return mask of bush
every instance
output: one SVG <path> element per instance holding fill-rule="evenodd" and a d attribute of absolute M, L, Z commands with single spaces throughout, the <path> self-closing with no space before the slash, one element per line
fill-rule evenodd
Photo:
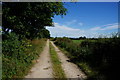
<path fill-rule="evenodd" d="M 38 41 L 33 40 L 37 43 L 35 44 L 32 40 L 32 42 L 28 40 L 22 39 L 20 41 L 19 37 L 20 39 L 19 35 L 17 35 L 14 33 L 10 33 L 4 36 L 5 38 L 2 43 L 2 53 L 3 51 L 2 58 L 2 66 L 5 66 L 2 69 L 2 77 L 3 79 L 8 78 L 23 78 L 28 72 L 31 67 L 31 64 L 32 66 L 34 60 L 38 58 L 40 53 L 40 49 L 41 51 L 45 42 L 45 40 L 36 40 Z"/>
<path fill-rule="evenodd" d="M 77 51 L 78 47 L 75 45 L 73 45 L 73 41 L 70 39 L 65 37 L 63 38 L 57 38 L 55 42 L 55 44 L 60 46 L 60 47 L 65 49 L 66 50 L 71 53 L 70 56 L 71 54 L 71 58 L 75 58 L 77 56 L 75 56 L 78 50 Z"/>
<path fill-rule="evenodd" d="M 3 52 L 2 56 L 3 60 L 2 61 L 2 65 L 4 66 L 2 71 L 3 73 L 3 78 L 8 78 L 17 77 L 12 75 L 22 75 L 20 76 L 24 75 L 19 71 L 23 71 L 26 69 L 22 68 L 25 66 L 25 61 L 23 60 L 27 57 L 25 56 L 26 54 L 24 53 L 28 47 L 29 43 L 27 42 L 26 44 L 26 41 L 22 40 L 20 42 L 19 37 L 19 36 L 14 33 L 10 33 L 6 35 L 4 35 L 5 37 L 5 39 L 3 39 L 2 46 L 2 54 Z"/>
<path fill-rule="evenodd" d="M 17 34 L 11 33 L 8 35 L 6 35 L 6 38 L 8 39 L 4 40 L 3 39 L 2 46 L 3 44 L 2 49 L 4 51 L 2 51 L 4 55 L 10 56 L 13 57 L 13 56 L 19 58 L 18 56 L 21 52 L 22 54 L 25 48 L 25 44 L 27 44 L 23 41 L 19 41 L 19 36 L 15 35 Z"/>

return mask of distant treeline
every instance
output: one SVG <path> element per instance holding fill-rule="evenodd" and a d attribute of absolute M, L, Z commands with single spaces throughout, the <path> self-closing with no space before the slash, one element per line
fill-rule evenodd
<path fill-rule="evenodd" d="M 98 40 L 98 38 L 88 38 L 85 36 L 76 38 L 68 37 L 62 37 L 64 38 L 68 38 L 72 40 L 83 40 L 87 39 L 92 40 Z M 57 37 L 53 38 L 55 37 L 49 37 L 53 40 L 56 40 L 58 38 L 63 38 L 61 37 Z M 99 39 L 100 39 L 100 38 L 99 37 Z"/>
<path fill-rule="evenodd" d="M 74 38 L 70 38 L 71 40 L 75 40 L 86 39 L 85 35 L 84 37 Z"/>

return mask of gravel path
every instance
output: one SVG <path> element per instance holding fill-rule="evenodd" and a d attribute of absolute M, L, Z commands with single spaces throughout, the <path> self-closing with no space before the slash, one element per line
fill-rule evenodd
<path fill-rule="evenodd" d="M 74 63 L 68 62 L 69 59 L 58 48 L 53 42 L 51 42 L 54 47 L 56 52 L 57 52 L 59 58 L 62 64 L 62 67 L 65 72 L 65 74 L 66 74 L 67 78 L 76 78 L 75 80 L 77 79 L 78 80 L 79 79 L 79 80 L 83 80 L 84 78 L 86 78 L 86 75 L 77 67 L 77 65 L 74 64 Z M 74 80 L 74 79 L 73 79 Z"/>
<path fill-rule="evenodd" d="M 48 39 L 45 47 L 43 51 L 40 55 L 39 60 L 38 58 L 37 62 L 30 71 L 31 72 L 27 74 L 29 75 L 25 76 L 25 78 L 53 78 L 52 75 L 52 66 L 50 58 L 49 49 L 49 41 Z"/>
<path fill-rule="evenodd" d="M 24 77 L 26 78 L 50 78 L 52 79 L 53 77 L 52 72 L 53 74 L 51 60 L 50 61 L 49 47 L 49 41 L 48 39 L 45 47 L 43 51 L 40 55 L 39 59 L 38 59 L 36 64 L 34 65 L 30 71 L 27 76 Z M 82 80 L 87 77 L 86 76 L 77 66 L 76 64 L 75 66 L 75 64 L 68 61 L 69 60 L 58 48 L 51 40 L 52 45 L 54 46 L 55 50 L 57 53 L 61 63 L 62 63 L 62 67 L 64 71 L 67 78 L 73 78 L 71 79 L 70 80 L 74 79 L 72 80 Z"/>

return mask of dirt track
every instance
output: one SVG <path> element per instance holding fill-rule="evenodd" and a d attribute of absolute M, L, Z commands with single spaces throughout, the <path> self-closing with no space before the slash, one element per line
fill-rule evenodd
<path fill-rule="evenodd" d="M 51 42 L 55 49 L 55 50 L 57 53 L 60 60 L 61 61 L 63 70 L 64 70 L 67 77 L 68 78 L 77 78 L 81 80 L 87 77 L 85 75 L 77 66 L 78 65 L 72 64 L 74 63 L 69 62 L 69 60 L 58 48 L 53 42 Z"/>
<path fill-rule="evenodd" d="M 37 62 L 33 67 L 30 72 L 27 76 L 24 77 L 27 78 L 52 78 L 52 66 L 50 58 L 49 49 L 49 41 L 48 39 L 46 45 L 44 49 L 40 55 L 39 60 L 38 58 Z"/>
<path fill-rule="evenodd" d="M 53 73 L 52 68 L 52 64 L 50 59 L 49 48 L 49 41 L 48 39 L 45 47 L 43 51 L 40 55 L 39 60 L 38 58 L 37 62 L 30 71 L 27 76 L 24 77 L 26 78 L 53 78 L 52 73 Z M 57 52 L 59 59 L 62 64 L 62 67 L 65 73 L 67 78 L 76 78 L 80 80 L 84 80 L 82 79 L 86 78 L 85 74 L 77 67 L 78 66 L 72 63 L 68 61 L 70 60 L 59 50 L 57 46 L 54 46 L 56 45 L 52 42 L 51 42 L 54 47 L 56 52 Z"/>

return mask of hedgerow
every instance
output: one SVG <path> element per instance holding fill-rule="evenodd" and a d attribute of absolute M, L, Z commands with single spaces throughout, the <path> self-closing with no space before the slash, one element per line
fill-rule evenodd
<path fill-rule="evenodd" d="M 109 80 L 116 79 L 118 75 L 119 74 L 116 74 L 118 68 L 117 64 L 119 64 L 119 59 L 120 39 L 119 37 L 115 37 L 113 38 L 101 38 L 94 41 L 92 41 L 88 39 L 85 39 L 87 40 L 81 42 L 80 44 L 75 44 L 77 43 L 71 42 L 73 41 L 67 38 L 57 38 L 55 42 L 55 44 L 63 48 L 68 51 L 70 55 L 69 56 L 71 60 L 72 61 L 79 64 L 82 63 L 88 64 L 94 72 L 92 72 L 96 74 L 91 75 L 92 73 L 90 74 L 88 71 L 88 78 L 89 76 L 88 80 Z M 111 72 L 112 70 L 112 74 Z"/>
<path fill-rule="evenodd" d="M 10 33 L 4 36 L 6 39 L 2 41 L 2 54 L 3 52 L 2 57 L 2 77 L 3 79 L 10 78 L 23 78 L 28 72 L 31 67 L 34 63 L 32 62 L 35 60 L 39 57 L 40 51 L 41 49 L 42 51 L 42 48 L 45 42 L 45 40 L 42 40 L 42 43 L 39 39 L 36 45 L 35 42 L 33 44 L 34 39 L 31 43 L 31 41 L 26 39 L 21 39 L 20 41 L 19 37 L 20 39 L 19 35 L 17 35 L 14 33 Z"/>

